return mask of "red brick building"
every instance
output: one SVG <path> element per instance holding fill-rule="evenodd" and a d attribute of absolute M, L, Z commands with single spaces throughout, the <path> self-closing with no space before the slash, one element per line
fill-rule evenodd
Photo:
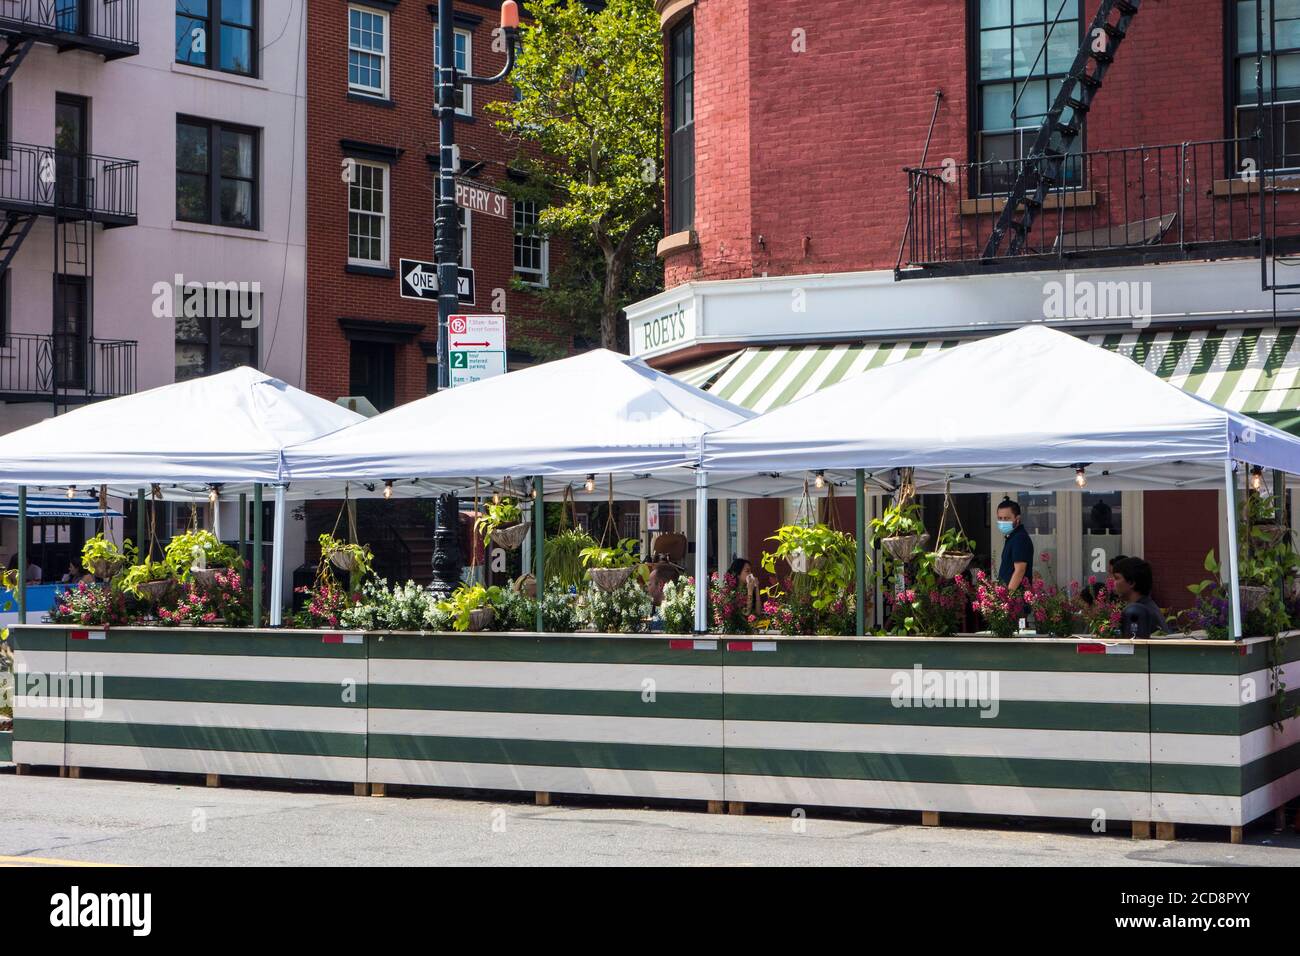
<path fill-rule="evenodd" d="M 380 410 L 426 395 L 436 385 L 437 304 L 400 296 L 400 260 L 434 260 L 437 139 L 434 72 L 436 5 L 396 0 L 354 0 L 313 4 L 309 12 L 307 66 L 308 255 L 307 260 L 307 389 L 325 397 L 364 396 Z M 474 302 L 463 305 L 467 313 L 505 312 L 509 334 L 523 319 L 541 316 L 535 296 L 512 290 L 512 278 L 545 285 L 551 264 L 549 242 L 528 230 L 538 211 L 533 203 L 514 204 L 512 220 L 462 210 L 462 266 L 474 270 Z M 457 136 L 464 179 L 491 187 L 506 180 L 519 148 L 496 131 L 497 116 L 484 110 L 488 102 L 512 96 L 511 85 L 463 88 L 458 101 Z M 456 4 L 457 67 L 477 75 L 494 75 L 504 66 L 505 53 L 493 51 L 493 32 L 500 20 L 497 0 L 463 0 Z M 567 350 L 572 341 L 556 330 L 554 341 Z M 527 363 L 529 356 L 511 351 L 511 364 Z"/>
<path fill-rule="evenodd" d="M 1294 252 L 1300 232 L 1300 198 L 1289 193 L 1300 170 L 1300 145 L 1286 125 L 1300 109 L 1300 21 L 1279 4 L 1264 5 L 1264 88 L 1256 87 L 1256 3 L 1245 0 L 925 0 L 910 4 L 780 0 L 657 0 L 664 32 L 668 189 L 663 258 L 667 290 L 628 309 L 632 351 L 732 401 L 764 411 L 873 367 L 1031 322 L 1051 322 L 1129 356 L 1188 391 L 1288 428 L 1300 424 L 1300 341 L 1295 300 L 1270 288 L 1300 282 L 1300 271 L 1260 251 Z M 1223 494 L 1172 492 L 1043 495 L 1012 487 L 1058 581 L 1083 577 L 1118 552 L 1147 555 L 1156 565 L 1158 601 L 1183 605 L 1206 550 L 1224 548 Z M 759 555 L 773 526 L 791 517 L 792 502 L 723 503 L 714 524 L 716 559 Z M 1031 147 L 1063 83 L 1076 98 L 1051 127 L 1059 160 L 1038 196 Z M 1001 537 L 989 533 L 992 501 L 962 495 L 963 516 L 988 558 L 996 559 Z M 1035 215 L 1022 243 L 1002 213 L 1023 172 L 1028 179 L 1012 210 Z M 1273 123 L 1256 139 L 1260 100 Z M 1082 62 L 1093 79 L 1095 84 L 1070 79 Z"/>

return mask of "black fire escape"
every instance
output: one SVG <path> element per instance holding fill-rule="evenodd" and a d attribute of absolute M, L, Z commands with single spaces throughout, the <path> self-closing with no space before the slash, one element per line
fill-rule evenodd
<path fill-rule="evenodd" d="M 1300 178 L 1294 170 L 1273 169 L 1271 140 L 1280 126 L 1264 96 L 1263 69 L 1277 70 L 1276 57 L 1258 57 L 1256 129 L 1233 137 L 1159 145 L 1087 150 L 1077 148 L 1108 73 L 1140 13 L 1142 0 L 1100 0 L 1091 21 L 1085 21 L 1077 56 L 1022 155 L 978 161 L 908 168 L 908 218 L 894 274 L 900 279 L 999 272 L 1052 270 L 1230 258 L 1260 258 L 1263 288 L 1300 292 L 1300 283 L 1278 282 L 1278 266 L 1300 265 L 1300 223 L 1293 221 L 1300 207 Z M 1257 51 L 1273 49 L 1272 39 L 1287 26 L 1277 4 L 1263 5 L 1253 26 Z M 1043 40 L 1042 56 L 1052 31 L 1067 22 L 1058 11 Z"/>
<path fill-rule="evenodd" d="M 50 146 L 0 140 L 0 279 L 4 277 L 40 217 L 52 221 L 53 314 L 49 333 L 3 330 L 3 346 L 10 356 L 0 369 L 0 401 L 52 401 L 56 412 L 76 404 L 135 391 L 136 341 L 99 339 L 94 336 L 94 274 L 96 226 L 107 229 L 137 224 L 137 161 L 93 155 L 83 148 L 88 130 L 82 129 L 75 149 L 55 139 Z M 139 53 L 137 0 L 0 0 L 0 94 L 5 91 L 36 44 L 53 46 L 58 52 L 81 51 L 110 60 Z"/>

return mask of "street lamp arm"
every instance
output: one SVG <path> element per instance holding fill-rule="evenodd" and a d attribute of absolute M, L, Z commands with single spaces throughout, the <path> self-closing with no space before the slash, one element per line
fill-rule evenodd
<path fill-rule="evenodd" d="M 519 32 L 517 28 L 504 28 L 507 44 L 507 58 L 503 69 L 497 75 L 490 77 L 481 77 L 464 74 L 457 74 L 461 82 L 470 85 L 491 85 L 504 81 L 513 70 L 516 64 L 516 52 L 519 41 Z"/>

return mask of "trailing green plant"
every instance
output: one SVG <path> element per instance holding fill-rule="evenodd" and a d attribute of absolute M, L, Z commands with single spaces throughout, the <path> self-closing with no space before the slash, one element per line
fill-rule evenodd
<path fill-rule="evenodd" d="M 695 587 L 693 578 L 680 578 L 665 584 L 659 609 L 665 632 L 675 634 L 685 634 L 693 632 L 695 615 Z"/>
<path fill-rule="evenodd" d="M 975 542 L 964 534 L 958 527 L 950 527 L 945 530 L 938 540 L 934 553 L 935 555 L 954 554 L 972 554 L 975 550 Z"/>
<path fill-rule="evenodd" d="M 611 569 L 630 567 L 638 563 L 637 542 L 635 538 L 624 538 L 612 547 L 604 547 L 597 545 L 585 548 L 579 554 L 584 568 Z"/>
<path fill-rule="evenodd" d="M 593 586 L 589 588 L 579 612 L 582 621 L 597 631 L 608 633 L 639 633 L 647 630 L 649 618 L 654 614 L 654 605 L 649 595 L 637 580 L 631 579 L 614 590 L 607 592 Z"/>
<path fill-rule="evenodd" d="M 147 556 L 143 562 L 131 565 L 114 580 L 114 586 L 138 599 L 146 599 L 147 595 L 140 589 L 143 584 L 174 579 L 174 573 L 170 564 L 164 560 L 156 561 Z"/>
<path fill-rule="evenodd" d="M 475 532 L 482 537 L 486 547 L 491 545 L 492 535 L 496 530 L 517 525 L 523 521 L 523 514 L 516 499 L 512 497 L 505 497 L 499 502 L 489 502 L 484 511 L 475 522 Z"/>
<path fill-rule="evenodd" d="M 87 540 L 82 550 L 82 567 L 104 579 L 110 579 L 136 558 L 137 550 L 130 539 L 125 539 L 121 549 L 102 532 Z"/>
<path fill-rule="evenodd" d="M 454 630 L 462 632 L 470 630 L 471 612 L 489 606 L 495 607 L 503 598 L 502 588 L 479 585 L 461 584 L 447 601 L 438 602 L 437 608 L 451 615 L 451 623 Z"/>
<path fill-rule="evenodd" d="M 349 589 L 354 592 L 359 590 L 362 582 L 371 573 L 373 562 L 373 553 L 368 546 L 341 540 L 328 533 L 323 533 L 319 537 L 321 556 L 321 566 L 318 573 L 324 573 L 325 567 L 330 564 L 349 574 Z"/>
<path fill-rule="evenodd" d="M 777 542 L 774 551 L 762 553 L 761 566 L 770 573 L 775 574 L 777 560 L 785 561 L 792 569 L 790 589 L 800 595 L 807 595 L 815 609 L 824 610 L 853 589 L 856 570 L 856 542 L 851 535 L 820 523 L 811 525 L 794 524 L 781 527 L 767 540 Z"/>
<path fill-rule="evenodd" d="M 925 533 L 920 505 L 912 498 L 903 503 L 891 503 L 879 518 L 871 519 L 870 528 L 873 544 L 878 545 L 882 539 L 915 535 L 919 536 Z"/>
<path fill-rule="evenodd" d="M 191 529 L 174 536 L 165 549 L 164 560 L 170 567 L 177 580 L 187 583 L 192 579 L 191 568 L 224 569 L 241 568 L 244 562 L 235 548 L 220 541 L 211 531 L 200 529 Z"/>
<path fill-rule="evenodd" d="M 828 606 L 821 609 L 814 607 L 809 594 L 770 588 L 765 593 L 763 612 L 767 617 L 770 627 L 787 636 L 850 636 L 856 631 L 856 613 L 853 593 L 842 595 Z"/>
<path fill-rule="evenodd" d="M 581 588 L 584 580 L 585 567 L 582 554 L 590 549 L 598 547 L 597 541 L 586 531 L 576 528 L 561 531 L 545 540 L 544 566 L 547 587 L 557 586 L 565 590 Z"/>

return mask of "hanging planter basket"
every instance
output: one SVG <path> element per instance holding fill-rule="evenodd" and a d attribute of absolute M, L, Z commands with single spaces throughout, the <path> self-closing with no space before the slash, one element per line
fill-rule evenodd
<path fill-rule="evenodd" d="M 587 571 L 591 580 L 600 590 L 607 592 L 615 591 L 627 581 L 635 570 L 634 566 L 618 568 L 592 568 Z"/>
<path fill-rule="evenodd" d="M 146 600 L 156 605 L 161 603 L 172 591 L 176 584 L 175 579 L 167 579 L 144 582 L 138 585 L 138 589 Z"/>
<path fill-rule="evenodd" d="M 1240 585 L 1240 599 L 1243 613 L 1248 613 L 1257 609 L 1267 598 L 1270 592 L 1269 588 L 1256 585 Z"/>
<path fill-rule="evenodd" d="M 337 550 L 330 553 L 329 560 L 332 565 L 340 570 L 349 574 L 356 570 L 358 563 L 357 556 L 349 551 Z"/>
<path fill-rule="evenodd" d="M 528 573 L 519 577 L 514 583 L 515 589 L 520 593 L 530 598 L 536 598 L 537 594 L 536 581 L 534 574 Z"/>
<path fill-rule="evenodd" d="M 468 630 L 474 632 L 487 630 L 492 624 L 495 617 L 495 609 L 489 605 L 484 607 L 477 608 L 469 612 L 469 623 Z"/>
<path fill-rule="evenodd" d="M 214 568 L 202 568 L 190 567 L 193 582 L 200 588 L 206 591 L 211 591 L 216 589 L 217 585 L 217 574 L 226 569 Z"/>
<path fill-rule="evenodd" d="M 1274 547 L 1281 543 L 1286 533 L 1289 529 L 1284 525 L 1273 523 L 1256 524 L 1251 527 L 1255 531 L 1263 532 L 1266 536 L 1265 539 L 1269 547 Z"/>
<path fill-rule="evenodd" d="M 96 559 L 89 562 L 89 570 L 98 578 L 102 580 L 108 580 L 115 576 L 125 563 L 125 558 L 113 558 L 109 559 Z"/>
<path fill-rule="evenodd" d="M 1285 583 L 1285 595 L 1288 602 L 1294 602 L 1300 599 L 1300 577 L 1290 577 Z"/>
<path fill-rule="evenodd" d="M 953 552 L 946 552 L 942 554 L 936 553 L 932 555 L 936 574 L 945 579 L 954 579 L 966 570 L 972 562 L 974 555 L 969 553 Z"/>
<path fill-rule="evenodd" d="M 928 540 L 928 535 L 918 535 L 914 534 L 882 538 L 882 545 L 891 556 L 900 561 L 908 561 L 919 547 L 923 546 Z"/>
<path fill-rule="evenodd" d="M 493 530 L 491 534 L 491 543 L 512 551 L 517 550 L 523 543 L 532 525 L 526 522 L 513 525 Z"/>
<path fill-rule="evenodd" d="M 815 556 L 810 556 L 800 548 L 789 555 L 788 562 L 793 572 L 802 573 L 819 570 L 825 564 L 825 556 L 821 555 Z"/>

